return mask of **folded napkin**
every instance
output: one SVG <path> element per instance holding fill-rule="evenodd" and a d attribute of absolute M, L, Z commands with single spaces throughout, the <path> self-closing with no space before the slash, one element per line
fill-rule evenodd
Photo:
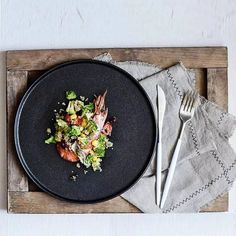
<path fill-rule="evenodd" d="M 176 212 L 198 212 L 200 208 L 206 205 L 229 190 L 236 176 L 236 155 L 230 146 L 227 139 L 231 136 L 236 126 L 236 118 L 223 110 L 215 104 L 199 96 L 198 103 L 194 116 L 190 122 L 186 126 L 175 172 L 168 196 L 165 205 L 164 209 L 160 210 L 155 204 L 155 164 L 156 158 L 153 158 L 151 164 L 141 179 L 129 190 L 121 196 L 144 212 L 161 212 L 165 213 Z M 163 182 L 162 187 L 164 182 L 177 140 L 181 125 L 181 121 L 179 117 L 179 110 L 184 93 L 189 90 L 194 90 L 195 84 L 195 73 L 191 70 L 187 70 L 182 63 L 180 63 L 163 70 L 158 66 L 136 61 L 117 62 L 112 59 L 111 55 L 106 53 L 98 56 L 96 59 L 108 62 L 117 66 L 125 70 L 138 80 L 149 96 L 156 113 L 156 84 L 160 85 L 165 93 L 167 103 L 166 108 L 163 126 L 163 164 L 162 168 Z"/>

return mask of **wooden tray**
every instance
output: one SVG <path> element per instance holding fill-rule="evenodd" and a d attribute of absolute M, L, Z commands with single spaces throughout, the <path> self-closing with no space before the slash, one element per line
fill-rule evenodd
<path fill-rule="evenodd" d="M 227 110 L 227 48 L 223 47 L 204 47 L 200 48 L 147 48 L 107 49 L 79 49 L 14 51 L 7 52 L 7 125 L 8 129 L 7 136 L 8 178 L 8 212 L 15 213 L 123 213 L 129 213 L 140 212 L 138 209 L 120 197 L 101 203 L 90 205 L 82 205 L 63 201 L 56 199 L 41 191 L 28 179 L 19 162 L 16 154 L 13 139 L 13 126 L 16 109 L 21 98 L 30 84 L 40 75 L 46 70 L 58 64 L 69 60 L 91 58 L 104 52 L 109 52 L 115 60 L 139 60 L 159 65 L 164 68 L 176 63 L 181 60 L 187 68 L 191 68 L 195 70 L 197 78 L 197 88 L 202 95 L 215 102 Z M 202 212 L 220 212 L 228 210 L 228 196 L 227 194 L 212 203 L 211 205 L 206 208 L 202 209 Z"/>

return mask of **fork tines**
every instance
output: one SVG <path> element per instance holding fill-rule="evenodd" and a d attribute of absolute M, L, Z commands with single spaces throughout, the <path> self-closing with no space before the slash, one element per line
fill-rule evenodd
<path fill-rule="evenodd" d="M 193 108 L 194 109 L 196 101 L 197 96 L 197 92 L 193 91 L 188 91 L 185 95 L 183 99 L 182 104 L 180 110 L 183 112 L 192 112 Z"/>

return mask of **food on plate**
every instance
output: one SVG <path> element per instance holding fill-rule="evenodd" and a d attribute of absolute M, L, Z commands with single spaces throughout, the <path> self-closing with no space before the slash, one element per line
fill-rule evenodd
<path fill-rule="evenodd" d="M 102 95 L 96 96 L 92 102 L 88 102 L 83 96 L 78 97 L 74 91 L 66 91 L 66 97 L 68 102 L 66 110 L 60 109 L 59 113 L 55 113 L 55 133 L 48 127 L 47 132 L 49 136 L 45 141 L 46 144 L 56 144 L 57 151 L 63 159 L 71 162 L 82 163 L 87 168 L 91 167 L 95 171 L 102 171 L 101 163 L 107 149 L 112 147 L 113 143 L 109 140 L 109 136 L 111 136 L 112 130 L 112 125 L 113 121 L 107 121 L 108 113 L 108 108 L 105 107 L 105 99 L 107 91 Z M 67 104 L 63 103 L 61 104 L 65 105 Z"/>

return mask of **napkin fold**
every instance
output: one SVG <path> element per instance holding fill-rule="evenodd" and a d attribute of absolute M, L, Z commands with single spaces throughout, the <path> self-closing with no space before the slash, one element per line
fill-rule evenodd
<path fill-rule="evenodd" d="M 200 208 L 206 205 L 229 190 L 236 176 L 236 155 L 228 142 L 228 138 L 232 135 L 236 125 L 236 118 L 223 110 L 217 105 L 207 100 L 203 97 L 199 96 L 195 113 L 191 121 L 189 121 L 185 129 L 177 164 L 172 183 L 164 208 L 161 211 L 155 204 L 155 152 L 149 167 L 141 179 L 129 190 L 121 196 L 144 212 L 151 213 L 157 212 L 161 213 L 180 212 L 198 212 Z M 105 61 L 115 65 L 125 70 L 138 80 L 145 90 L 150 98 L 156 114 L 156 84 L 160 85 L 165 93 L 167 103 L 166 108 L 163 125 L 163 146 L 162 187 L 165 180 L 181 126 L 181 121 L 179 117 L 179 110 L 184 93 L 190 90 L 194 90 L 195 84 L 195 75 L 193 70 L 187 70 L 181 62 L 166 69 L 162 69 L 158 65 L 154 65 L 142 62 L 132 61 L 118 62 L 113 60 L 110 54 L 106 53 L 96 57 L 95 59 Z"/>

